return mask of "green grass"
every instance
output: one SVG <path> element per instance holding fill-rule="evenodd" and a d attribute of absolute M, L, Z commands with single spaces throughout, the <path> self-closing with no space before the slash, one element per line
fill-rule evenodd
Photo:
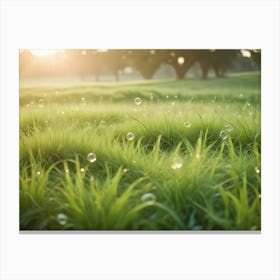
<path fill-rule="evenodd" d="M 207 230 L 261 230 L 261 209 L 260 194 L 261 190 L 260 133 L 260 73 L 246 73 L 232 75 L 224 79 L 176 81 L 150 81 L 114 83 L 70 84 L 42 86 L 29 86 L 25 83 L 20 90 L 20 229 L 25 230 Z M 96 161 L 91 163 L 86 159 L 89 153 L 96 153 Z M 141 105 L 137 106 L 133 100 L 138 97 L 142 99 Z M 132 132 L 134 136 L 132 140 L 127 140 L 127 132 Z M 220 135 L 222 130 L 226 131 L 226 139 L 222 139 Z"/>

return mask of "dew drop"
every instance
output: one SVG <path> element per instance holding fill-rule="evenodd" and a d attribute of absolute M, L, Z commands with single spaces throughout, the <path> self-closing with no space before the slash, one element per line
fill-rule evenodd
<path fill-rule="evenodd" d="M 65 225 L 67 222 L 68 218 L 65 214 L 61 213 L 60 212 L 57 216 L 57 222 L 61 225 Z"/>
<path fill-rule="evenodd" d="M 230 124 L 226 124 L 225 127 L 225 131 L 230 132 L 234 131 L 233 130 L 233 126 Z"/>
<path fill-rule="evenodd" d="M 143 202 L 152 201 L 156 201 L 156 196 L 152 193 L 147 193 L 143 195 L 142 194 L 141 201 Z"/>
<path fill-rule="evenodd" d="M 224 130 L 220 131 L 220 132 L 219 136 L 224 140 L 226 140 L 228 138 L 228 134 L 227 131 Z"/>
<path fill-rule="evenodd" d="M 184 124 L 185 127 L 187 128 L 191 127 L 191 122 L 187 121 L 185 121 Z"/>
<path fill-rule="evenodd" d="M 134 100 L 134 102 L 137 106 L 141 105 L 142 101 L 140 97 L 136 97 Z"/>
<path fill-rule="evenodd" d="M 130 132 L 128 132 L 126 138 L 128 141 L 132 141 L 134 138 L 134 133 Z"/>
<path fill-rule="evenodd" d="M 171 168 L 175 170 L 176 169 L 178 169 L 182 168 L 183 164 L 183 161 L 181 157 L 179 156 L 175 156 L 172 161 Z"/>
<path fill-rule="evenodd" d="M 91 163 L 95 162 L 97 159 L 96 154 L 94 153 L 89 153 L 87 156 L 87 160 Z"/>

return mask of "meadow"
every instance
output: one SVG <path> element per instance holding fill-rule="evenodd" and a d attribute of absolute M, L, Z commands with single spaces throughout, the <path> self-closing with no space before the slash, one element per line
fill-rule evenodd
<path fill-rule="evenodd" d="M 19 97 L 20 109 L 19 129 L 20 133 L 20 185 L 19 189 L 20 203 L 20 230 L 211 230 L 261 230 L 261 113 L 260 72 L 250 72 L 229 75 L 223 79 L 211 79 L 204 81 L 193 79 L 179 81 L 167 80 L 85 83 L 21 84 Z"/>

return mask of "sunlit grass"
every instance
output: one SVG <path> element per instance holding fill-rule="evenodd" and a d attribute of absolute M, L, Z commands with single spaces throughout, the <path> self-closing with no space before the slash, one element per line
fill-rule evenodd
<path fill-rule="evenodd" d="M 260 230 L 260 133 L 260 91 L 258 74 L 234 75 L 235 76 L 222 80 L 173 82 L 167 81 L 76 86 L 21 88 L 20 98 L 20 229 L 144 230 Z M 87 160 L 88 153 L 95 153 L 96 161 L 92 163 Z M 135 104 L 135 97 L 141 98 L 141 104 Z M 133 134 L 132 139 L 126 139 L 129 132 Z M 222 139 L 220 131 L 225 131 L 226 136 Z"/>

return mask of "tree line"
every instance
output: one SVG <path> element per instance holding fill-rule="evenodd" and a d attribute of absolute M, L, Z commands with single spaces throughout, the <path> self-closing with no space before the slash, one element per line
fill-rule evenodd
<path fill-rule="evenodd" d="M 202 49 L 198 50 L 184 49 L 146 49 L 116 50 L 78 49 L 69 49 L 59 52 L 50 56 L 42 57 L 35 56 L 30 50 L 20 50 L 19 59 L 20 75 L 40 76 L 49 75 L 76 75 L 84 79 L 89 76 L 95 76 L 96 81 L 100 80 L 101 75 L 110 74 L 115 76 L 116 81 L 118 81 L 120 72 L 129 67 L 139 72 L 144 79 L 152 79 L 154 75 L 161 65 L 169 65 L 173 68 L 176 75 L 176 79 L 180 80 L 184 79 L 187 72 L 197 63 L 200 68 L 200 75 L 201 79 L 207 79 L 210 69 L 214 72 L 216 77 L 220 78 L 224 76 L 226 71 L 232 69 L 236 61 L 244 59 L 248 60 L 255 68 L 260 69 L 261 63 L 261 50 L 256 49 L 244 50 L 235 49 L 219 50 L 206 50 Z"/>

